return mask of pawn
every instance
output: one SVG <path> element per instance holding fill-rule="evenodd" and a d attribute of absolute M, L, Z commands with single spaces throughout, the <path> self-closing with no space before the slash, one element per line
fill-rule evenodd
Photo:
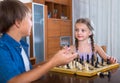
<path fill-rule="evenodd" d="M 78 70 L 82 70 L 83 69 L 83 65 L 79 63 L 78 66 Z"/>
<path fill-rule="evenodd" d="M 110 59 L 107 59 L 107 64 L 110 65 Z"/>
<path fill-rule="evenodd" d="M 104 60 L 105 59 L 101 58 L 101 64 L 103 67 Z"/>
<path fill-rule="evenodd" d="M 85 70 L 88 71 L 89 71 L 89 64 L 87 63 L 85 63 Z"/>
<path fill-rule="evenodd" d="M 81 57 L 79 60 L 80 65 L 81 64 L 83 64 L 82 61 Z"/>
<path fill-rule="evenodd" d="M 82 55 L 82 60 L 80 57 L 79 61 L 83 66 L 84 64 L 84 57 Z"/>
<path fill-rule="evenodd" d="M 94 66 L 94 54 L 92 54 L 91 61 L 91 65 Z"/>
<path fill-rule="evenodd" d="M 84 57 L 82 55 L 82 62 L 84 62 Z"/>
<path fill-rule="evenodd" d="M 108 71 L 108 76 L 107 74 L 108 80 L 109 82 L 111 78 L 111 73 L 112 72 Z"/>
<path fill-rule="evenodd" d="M 70 69 L 70 67 L 68 63 L 67 65 L 66 63 L 67 69 Z"/>
<path fill-rule="evenodd" d="M 98 56 L 96 62 L 97 63 L 99 64 L 98 58 Z"/>
<path fill-rule="evenodd" d="M 95 63 L 95 67 L 98 68 L 99 61 L 98 60 L 98 56 L 97 59 Z"/>
<path fill-rule="evenodd" d="M 98 64 L 99 63 L 95 62 L 95 68 L 98 68 Z"/>
<path fill-rule="evenodd" d="M 87 53 L 87 63 L 89 63 L 89 55 Z"/>

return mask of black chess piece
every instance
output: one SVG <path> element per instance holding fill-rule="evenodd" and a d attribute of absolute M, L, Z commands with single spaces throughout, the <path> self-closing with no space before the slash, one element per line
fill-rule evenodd
<path fill-rule="evenodd" d="M 78 58 L 77 56 L 76 61 L 79 62 L 79 57 Z"/>
<path fill-rule="evenodd" d="M 83 65 L 82 59 L 80 57 L 79 62 L 79 63 Z"/>
<path fill-rule="evenodd" d="M 76 58 L 74 59 L 75 63 L 76 64 L 74 64 L 76 68 L 77 66 L 76 61 L 77 63 L 77 58 Z"/>
<path fill-rule="evenodd" d="M 99 64 L 98 56 L 96 62 Z"/>
<path fill-rule="evenodd" d="M 82 55 L 82 61 L 84 61 L 84 57 Z"/>
<path fill-rule="evenodd" d="M 110 59 L 107 59 L 107 64 L 110 65 L 111 63 L 110 64 Z"/>
<path fill-rule="evenodd" d="M 98 68 L 99 61 L 98 60 L 98 56 L 97 59 L 95 63 L 95 67 Z"/>
<path fill-rule="evenodd" d="M 108 81 L 110 81 L 111 76 L 111 72 L 109 71 L 105 72 L 98 72 L 97 74 L 100 78 L 104 78 L 106 75 L 108 77 Z"/>
<path fill-rule="evenodd" d="M 82 61 L 82 65 L 84 65 L 84 57 L 82 55 L 81 63 Z"/>
<path fill-rule="evenodd" d="M 98 72 L 97 74 L 100 78 L 104 78 L 104 74 L 102 72 Z"/>
<path fill-rule="evenodd" d="M 87 61 L 85 62 L 89 63 L 89 55 L 87 53 Z"/>
<path fill-rule="evenodd" d="M 94 66 L 94 54 L 92 54 L 91 61 L 91 65 Z"/>
<path fill-rule="evenodd" d="M 68 63 L 67 65 L 67 69 L 70 69 L 70 67 Z"/>
<path fill-rule="evenodd" d="M 101 58 L 101 64 L 103 67 L 104 60 L 105 59 Z"/>
<path fill-rule="evenodd" d="M 98 68 L 98 64 L 99 63 L 95 62 L 95 68 Z"/>
<path fill-rule="evenodd" d="M 111 78 L 111 73 L 112 72 L 108 71 L 108 76 L 107 74 L 108 80 L 109 82 Z"/>

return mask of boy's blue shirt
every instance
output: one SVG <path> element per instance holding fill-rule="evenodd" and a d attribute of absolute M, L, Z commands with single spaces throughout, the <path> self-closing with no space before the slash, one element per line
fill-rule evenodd
<path fill-rule="evenodd" d="M 7 34 L 3 34 L 0 38 L 0 83 L 7 83 L 7 81 L 14 77 L 15 76 L 16 76 L 23 73 L 24 72 L 26 72 L 25 69 L 23 60 L 21 54 L 21 46 L 23 47 L 28 57 L 28 44 L 21 40 L 20 42 L 15 41 L 14 39 Z M 31 64 L 30 63 L 30 68 L 32 68 Z"/>

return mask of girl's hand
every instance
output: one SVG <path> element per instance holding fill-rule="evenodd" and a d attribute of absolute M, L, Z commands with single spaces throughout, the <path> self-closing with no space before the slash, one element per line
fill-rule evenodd
<path fill-rule="evenodd" d="M 117 63 L 117 59 L 111 56 L 108 57 L 108 58 L 112 64 L 115 63 Z"/>

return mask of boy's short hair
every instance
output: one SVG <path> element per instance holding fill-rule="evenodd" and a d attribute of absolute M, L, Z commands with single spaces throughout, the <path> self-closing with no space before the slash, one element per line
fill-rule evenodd
<path fill-rule="evenodd" d="M 25 17 L 28 12 L 30 12 L 29 8 L 25 5 L 23 4 L 25 3 L 23 3 L 18 0 L 2 0 L 4 1 L 0 1 L 0 33 L 4 33 L 8 31 L 10 27 L 14 24 L 16 20 L 22 21 L 24 17 Z"/>

